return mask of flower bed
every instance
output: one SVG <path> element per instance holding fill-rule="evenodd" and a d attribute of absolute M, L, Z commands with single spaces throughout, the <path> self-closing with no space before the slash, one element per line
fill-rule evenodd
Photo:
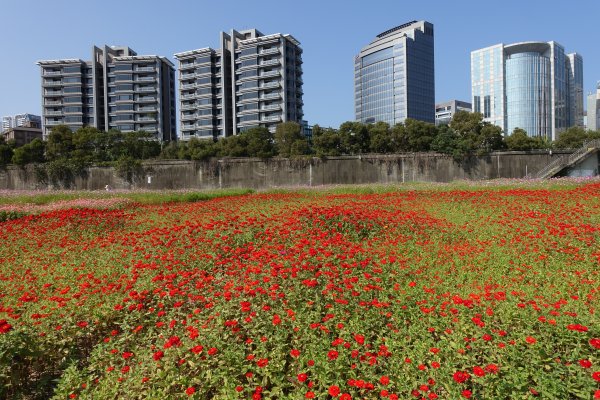
<path fill-rule="evenodd" d="M 0 398 L 241 398 L 399 399 L 600 398 L 600 276 L 600 184 L 583 182 L 554 188 L 433 189 L 361 193 L 327 192 L 290 192 L 253 194 L 199 202 L 144 205 L 129 202 L 127 207 L 58 208 L 0 223 Z"/>

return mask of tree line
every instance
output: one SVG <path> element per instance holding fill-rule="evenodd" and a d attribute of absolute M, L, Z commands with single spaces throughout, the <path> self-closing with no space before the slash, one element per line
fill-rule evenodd
<path fill-rule="evenodd" d="M 53 129 L 45 141 L 38 139 L 18 148 L 0 138 L 0 167 L 12 164 L 19 166 L 34 164 L 40 180 L 56 181 L 76 175 L 91 165 L 113 165 L 128 180 L 141 166 L 141 160 L 163 159 L 203 160 L 213 157 L 292 157 L 313 156 L 320 157 L 374 153 L 385 154 L 404 152 L 427 152 L 431 151 L 451 155 L 458 163 L 472 156 L 482 156 L 492 151 L 505 150 L 560 149 L 581 147 L 584 141 L 600 137 L 600 132 L 574 127 L 562 132 L 558 140 L 551 142 L 539 137 L 531 137 L 522 129 L 517 128 L 508 136 L 503 136 L 501 128 L 484 121 L 480 113 L 457 112 L 449 124 L 440 126 L 420 121 L 409 119 L 402 123 L 391 126 L 385 123 L 365 124 L 358 122 L 345 122 L 337 129 L 325 128 L 315 125 L 310 139 L 303 135 L 301 126 L 293 122 L 280 123 L 273 134 L 263 127 L 252 128 L 239 135 L 230 136 L 217 141 L 194 139 L 164 144 L 157 142 L 153 134 L 141 132 L 100 131 L 92 127 L 83 127 L 74 132 L 65 126 L 58 126 Z"/>

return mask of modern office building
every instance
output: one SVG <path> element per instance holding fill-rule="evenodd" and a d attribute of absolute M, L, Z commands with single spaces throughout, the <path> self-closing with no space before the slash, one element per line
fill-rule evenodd
<path fill-rule="evenodd" d="M 3 132 L 11 128 L 22 127 L 41 128 L 41 118 L 40 116 L 27 113 L 22 114 L 18 114 L 13 116 L 6 116 L 2 117 L 2 124 L 1 128 Z"/>
<path fill-rule="evenodd" d="M 140 56 L 128 47 L 105 46 L 101 48 L 93 46 L 91 62 L 78 59 L 67 59 L 40 61 L 42 80 L 42 101 L 44 134 L 45 138 L 54 126 L 64 124 L 74 130 L 84 126 L 91 126 L 103 131 L 117 129 L 124 132 L 135 131 L 145 131 L 155 134 L 158 141 L 168 141 L 176 139 L 175 89 L 175 77 L 174 66 L 167 58 L 156 56 Z"/>
<path fill-rule="evenodd" d="M 540 136 L 552 140 L 556 140 L 560 132 L 571 126 L 581 126 L 583 122 L 583 61 L 579 54 L 565 54 L 564 48 L 559 43 L 552 42 L 525 42 L 507 45 L 500 44 L 471 52 L 471 71 L 473 111 L 483 114 L 484 120 L 501 127 L 506 135 L 510 135 L 516 127 L 526 130 L 529 136 Z"/>
<path fill-rule="evenodd" d="M 600 80 L 597 84 L 597 88 L 596 93 L 590 93 L 587 97 L 587 129 L 595 131 L 600 130 Z"/>
<path fill-rule="evenodd" d="M 458 111 L 465 111 L 470 112 L 472 111 L 472 107 L 471 103 L 466 102 L 457 100 L 452 100 L 447 102 L 441 103 L 435 105 L 435 125 L 449 124 L 451 121 L 454 114 Z"/>
<path fill-rule="evenodd" d="M 431 23 L 424 21 L 412 21 L 381 33 L 355 57 L 354 81 L 355 93 L 355 120 L 365 123 L 385 122 L 391 125 L 403 122 L 407 118 L 435 123 L 434 46 L 434 29 Z"/>
<path fill-rule="evenodd" d="M 261 126 L 266 127 L 273 133 L 278 123 L 290 121 L 301 123 L 303 115 L 302 86 L 302 50 L 298 41 L 289 34 L 278 34 L 265 35 L 255 29 L 240 31 L 233 30 L 229 33 L 220 32 L 220 49 L 205 48 L 177 53 L 175 57 L 179 62 L 179 86 L 180 102 L 181 140 L 188 140 L 192 138 L 218 138 L 237 134 L 252 127 Z"/>

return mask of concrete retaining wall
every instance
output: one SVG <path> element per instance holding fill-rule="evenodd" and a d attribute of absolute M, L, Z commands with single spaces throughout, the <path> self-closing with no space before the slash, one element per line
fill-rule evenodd
<path fill-rule="evenodd" d="M 265 160 L 249 158 L 231 159 L 213 159 L 201 162 L 185 161 L 153 161 L 144 163 L 144 174 L 131 184 L 118 177 L 112 167 L 90 167 L 85 177 L 77 177 L 74 184 L 75 189 L 101 190 L 107 185 L 113 188 L 176 189 L 208 189 L 241 187 L 258 189 L 263 188 L 301 186 L 314 186 L 338 184 L 395 183 L 414 181 L 447 182 L 454 180 L 481 180 L 499 178 L 522 178 L 528 173 L 534 173 L 563 153 L 550 153 L 546 151 L 529 152 L 503 152 L 472 159 L 459 165 L 449 156 L 432 153 L 331 157 L 326 159 L 273 159 Z M 32 190 L 49 188 L 37 182 L 32 169 L 23 169 L 11 166 L 0 172 L 0 189 Z"/>

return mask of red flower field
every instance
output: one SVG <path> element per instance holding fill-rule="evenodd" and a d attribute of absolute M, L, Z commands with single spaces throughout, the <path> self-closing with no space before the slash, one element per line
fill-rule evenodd
<path fill-rule="evenodd" d="M 516 399 L 533 398 L 580 399 L 600 398 L 600 183 L 591 183 L 546 189 L 525 187 L 378 191 L 371 190 L 270 193 L 220 198 L 202 202 L 144 205 L 128 201 L 113 209 L 62 209 L 0 223 L 0 398 L 64 398 L 327 399 Z"/>

